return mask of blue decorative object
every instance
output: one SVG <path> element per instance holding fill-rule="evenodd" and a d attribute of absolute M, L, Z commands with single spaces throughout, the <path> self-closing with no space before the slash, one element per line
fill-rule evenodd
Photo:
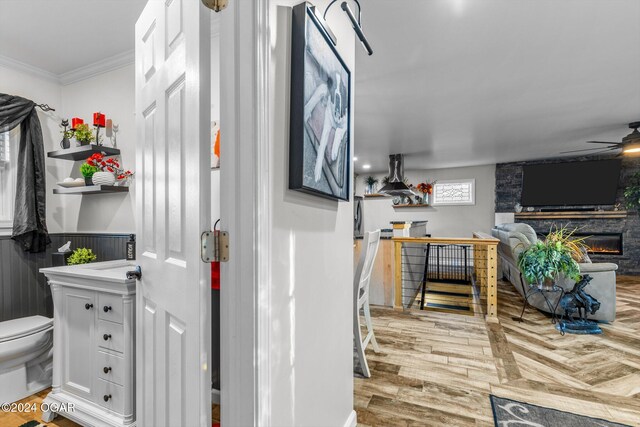
<path fill-rule="evenodd" d="M 571 291 L 564 294 L 560 301 L 560 305 L 564 310 L 564 316 L 555 327 L 564 335 L 565 332 L 576 334 L 601 334 L 602 330 L 595 321 L 587 320 L 588 313 L 593 314 L 599 310 L 601 304 L 594 298 L 583 290 L 591 281 L 592 277 L 588 275 L 584 275 L 580 281 L 576 283 Z M 573 318 L 577 312 L 578 318 Z"/>

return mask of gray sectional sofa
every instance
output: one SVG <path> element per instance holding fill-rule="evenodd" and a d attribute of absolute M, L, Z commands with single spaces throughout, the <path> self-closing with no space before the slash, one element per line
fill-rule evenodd
<path fill-rule="evenodd" d="M 500 268 L 504 277 L 511 282 L 519 293 L 524 296 L 523 289 L 529 290 L 528 285 L 522 283 L 522 279 L 517 265 L 518 256 L 524 249 L 538 240 L 536 232 L 528 224 L 520 223 L 508 223 L 495 226 L 492 230 L 492 235 L 500 240 L 498 248 Z M 590 319 L 607 322 L 615 321 L 616 311 L 616 272 L 618 265 L 611 263 L 579 263 L 581 274 L 588 274 L 594 279 L 584 290 L 598 300 L 601 304 L 600 309 L 593 315 L 589 315 Z M 543 311 L 549 312 L 549 310 L 541 294 L 530 296 L 529 301 L 531 305 Z M 572 290 L 575 281 L 562 277 L 556 283 L 567 291 Z M 560 295 L 552 294 L 553 303 Z M 563 311 L 559 306 L 556 313 L 561 315 Z"/>

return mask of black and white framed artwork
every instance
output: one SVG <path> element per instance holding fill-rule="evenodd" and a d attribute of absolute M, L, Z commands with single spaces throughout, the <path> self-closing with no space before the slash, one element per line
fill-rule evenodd
<path fill-rule="evenodd" d="M 349 200 L 350 174 L 350 101 L 351 73 L 328 36 L 310 4 L 305 2 L 293 7 L 292 26 L 291 76 L 290 135 L 289 188 L 302 191 L 337 200 Z"/>

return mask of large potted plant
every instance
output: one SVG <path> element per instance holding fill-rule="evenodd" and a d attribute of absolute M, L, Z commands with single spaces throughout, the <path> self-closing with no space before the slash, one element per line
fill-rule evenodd
<path fill-rule="evenodd" d="M 573 238 L 575 230 L 569 231 L 563 228 L 550 231 L 545 240 L 541 240 L 525 249 L 518 257 L 518 266 L 524 277 L 530 286 L 537 285 L 539 289 L 549 289 L 554 287 L 559 274 L 576 281 L 581 280 L 580 267 L 575 259 L 582 259 L 585 248 L 583 242 L 584 238 Z"/>

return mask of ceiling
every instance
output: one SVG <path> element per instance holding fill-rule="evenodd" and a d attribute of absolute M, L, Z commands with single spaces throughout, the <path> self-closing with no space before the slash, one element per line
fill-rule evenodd
<path fill-rule="evenodd" d="M 147 0 L 0 0 L 0 55 L 11 58 L 55 75 L 60 75 L 134 49 L 134 26 Z"/>
<path fill-rule="evenodd" d="M 371 171 L 386 171 L 389 153 L 405 153 L 405 169 L 455 167 L 560 156 L 561 151 L 594 147 L 585 140 L 619 141 L 630 132 L 626 123 L 640 120 L 640 0 L 428 0 L 366 0 L 362 1 L 364 30 L 374 50 L 373 56 L 368 57 L 360 45 L 356 46 L 355 99 L 355 133 L 356 173 L 363 173 L 363 164 L 371 164 Z"/>

